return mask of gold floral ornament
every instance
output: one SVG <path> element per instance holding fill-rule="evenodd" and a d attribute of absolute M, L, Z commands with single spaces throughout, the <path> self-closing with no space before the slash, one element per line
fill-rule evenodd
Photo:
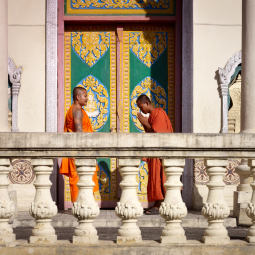
<path fill-rule="evenodd" d="M 113 9 L 117 8 L 122 9 L 168 9 L 169 7 L 169 0 L 72 0 L 71 7 L 77 9 L 98 9 L 102 8 Z"/>
<path fill-rule="evenodd" d="M 72 32 L 71 35 L 71 41 L 72 47 L 73 49 L 81 60 L 89 66 L 92 67 L 106 52 L 109 48 L 110 42 L 110 32 Z"/>
<path fill-rule="evenodd" d="M 130 32 L 129 34 L 130 44 L 129 42 L 130 48 L 131 50 L 138 59 L 148 67 L 150 68 L 156 61 L 159 57 L 165 50 L 167 46 L 167 36 L 166 32 Z"/>
<path fill-rule="evenodd" d="M 137 98 L 142 94 L 143 94 L 147 95 L 150 99 L 152 103 L 152 105 L 156 108 L 160 107 L 167 112 L 167 102 L 166 93 L 163 87 L 153 79 L 151 77 L 147 77 L 137 85 L 134 89 L 131 95 L 130 100 L 130 107 L 131 117 L 134 124 L 138 129 L 140 132 L 144 132 L 144 129 L 140 122 L 137 118 L 137 113 L 140 111 L 136 103 Z"/>
<path fill-rule="evenodd" d="M 99 190 L 101 194 L 104 193 L 110 193 L 110 186 L 109 177 L 103 168 L 100 164 L 98 164 L 99 170 L 97 173 L 97 177 L 99 181 Z"/>
<path fill-rule="evenodd" d="M 108 93 L 106 88 L 98 79 L 91 75 L 90 75 L 80 82 L 80 84 L 76 86 L 79 87 L 83 87 L 87 90 L 88 96 L 88 100 L 87 104 L 84 108 L 89 117 L 94 131 L 96 132 L 98 131 L 104 126 L 108 119 L 110 110 L 109 107 L 109 98 Z"/>
<path fill-rule="evenodd" d="M 139 172 L 137 176 L 136 175 L 136 179 L 139 185 L 138 184 L 137 193 L 140 194 L 147 194 L 147 189 L 148 177 L 148 173 L 149 171 L 147 162 L 142 162 L 139 167 Z"/>

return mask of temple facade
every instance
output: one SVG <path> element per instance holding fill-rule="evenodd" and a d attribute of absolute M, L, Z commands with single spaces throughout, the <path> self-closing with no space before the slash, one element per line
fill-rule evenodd
<path fill-rule="evenodd" d="M 142 93 L 150 97 L 154 106 L 163 108 L 169 116 L 175 133 L 240 133 L 241 75 L 242 2 L 238 0 L 148 0 L 111 1 L 101 0 L 3 0 L 0 7 L 1 31 L 5 39 L 0 44 L 0 50 L 7 53 L 0 58 L 0 76 L 2 76 L 1 69 L 2 57 L 8 59 L 8 77 L 1 78 L 1 83 L 6 83 L 6 89 L 2 89 L 1 98 L 0 131 L 19 132 L 63 132 L 65 115 L 72 102 L 72 90 L 78 86 L 85 87 L 88 92 L 88 104 L 85 109 L 90 119 L 95 132 L 118 133 L 143 133 L 144 131 L 136 116 L 138 110 L 136 99 Z M 189 208 L 200 210 L 207 197 L 209 178 L 202 159 L 186 159 L 185 170 L 182 177 L 183 188 L 182 192 L 183 200 Z M 99 158 L 97 162 L 99 169 L 98 176 L 100 191 L 95 194 L 95 199 L 102 208 L 114 208 L 120 197 L 120 184 L 121 179 L 118 169 L 119 162 L 114 158 Z M 19 210 L 27 210 L 34 197 L 35 190 L 33 184 L 35 178 L 30 160 L 13 159 L 13 170 L 9 175 L 10 185 L 9 190 L 17 193 Z M 61 159 L 54 161 L 54 169 L 51 179 L 52 183 L 51 194 L 60 209 L 72 208 L 68 179 L 58 174 Z M 233 194 L 240 180 L 235 170 L 242 160 L 230 160 L 223 179 L 226 185 L 224 192 L 226 201 L 233 210 Z M 141 161 L 137 178 L 138 186 L 137 190 L 138 198 L 144 207 L 148 207 L 147 195 L 148 165 Z"/>

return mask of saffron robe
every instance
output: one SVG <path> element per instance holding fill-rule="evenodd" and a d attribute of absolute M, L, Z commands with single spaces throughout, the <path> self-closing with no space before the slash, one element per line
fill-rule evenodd
<path fill-rule="evenodd" d="M 73 158 L 64 158 L 63 157 L 62 162 L 60 169 L 60 173 L 69 177 L 70 190 L 71 194 L 71 200 L 73 203 L 76 202 L 78 195 L 79 190 L 77 186 L 78 180 L 79 182 L 79 177 L 77 173 L 75 163 L 75 159 Z M 64 132 L 76 132 L 73 115 L 72 111 L 73 107 L 73 105 L 72 105 L 67 112 L 64 127 Z M 82 122 L 83 128 L 83 132 L 93 132 L 93 129 L 89 118 L 86 112 L 82 109 L 83 117 Z M 96 166 L 96 170 L 94 175 L 93 176 L 93 180 L 95 184 L 95 188 L 94 186 L 93 192 L 95 192 L 99 190 L 99 186 L 97 176 L 98 166 Z"/>
<path fill-rule="evenodd" d="M 166 191 L 164 185 L 166 178 L 165 174 L 163 170 L 162 163 L 161 159 L 155 158 L 150 158 L 148 159 L 141 159 L 148 163 L 149 172 L 148 174 L 147 197 L 148 201 L 150 202 L 154 201 L 163 200 L 165 196 Z M 155 108 L 151 113 L 149 117 L 148 121 L 151 126 L 152 130 L 152 131 L 149 132 L 158 133 L 173 133 L 172 125 L 171 124 L 170 120 L 165 111 L 161 108 Z M 149 130 L 145 130 L 146 133 Z"/>

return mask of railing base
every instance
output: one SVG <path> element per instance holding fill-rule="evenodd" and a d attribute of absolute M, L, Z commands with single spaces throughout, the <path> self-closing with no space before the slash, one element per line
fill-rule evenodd
<path fill-rule="evenodd" d="M 140 236 L 117 236 L 117 244 L 131 244 L 138 243 L 142 243 L 142 237 Z"/>
<path fill-rule="evenodd" d="M 30 236 L 30 239 L 29 240 L 31 244 L 55 244 L 57 241 L 57 235 L 51 235 L 47 236 Z"/>
<path fill-rule="evenodd" d="M 224 237 L 220 236 L 218 237 L 212 236 L 214 237 L 208 236 L 204 236 L 203 235 L 202 240 L 205 244 L 213 244 L 211 245 L 217 244 L 222 245 L 229 244 L 230 242 L 230 237 L 226 236 L 225 237 L 223 236 Z"/>
<path fill-rule="evenodd" d="M 186 236 L 180 237 L 182 236 L 176 236 L 178 237 L 172 236 L 161 236 L 160 239 L 161 243 L 164 244 L 183 244 L 187 243 L 187 241 Z"/>
<path fill-rule="evenodd" d="M 10 235 L 0 236 L 0 244 L 6 244 L 14 242 L 16 239 L 16 235 L 14 234 L 8 234 Z"/>
<path fill-rule="evenodd" d="M 73 236 L 73 244 L 98 244 L 98 236 Z"/>

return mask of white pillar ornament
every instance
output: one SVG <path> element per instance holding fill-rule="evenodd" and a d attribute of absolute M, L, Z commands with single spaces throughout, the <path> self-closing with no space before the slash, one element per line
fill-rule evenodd
<path fill-rule="evenodd" d="M 11 225 L 8 222 L 10 217 L 12 217 L 15 211 L 15 206 L 13 201 L 11 201 L 8 192 L 9 181 L 7 176 L 12 169 L 9 159 L 0 159 L 0 212 L 0 244 L 10 243 L 14 241 L 15 241 L 15 234 L 13 234 L 13 230 Z"/>
<path fill-rule="evenodd" d="M 138 184 L 136 180 L 136 175 L 138 174 L 140 162 L 140 159 L 119 159 L 120 173 L 122 177 L 122 181 L 120 182 L 120 186 L 122 190 L 121 197 L 115 209 L 116 214 L 122 221 L 122 225 L 118 231 L 117 242 L 118 244 L 125 243 L 138 243 L 142 242 L 141 232 L 137 224 L 137 220 L 143 213 L 143 208 L 138 200 L 137 194 L 137 190 Z"/>
<path fill-rule="evenodd" d="M 94 198 L 93 192 L 93 188 L 95 184 L 92 179 L 96 169 L 96 159 L 75 159 L 76 170 L 79 176 L 79 182 L 76 184 L 79 188 L 79 192 L 76 203 L 74 202 L 72 210 L 74 215 L 78 220 L 79 226 L 75 229 L 73 239 L 74 244 L 98 244 L 98 238 L 97 231 L 93 225 L 94 219 L 99 216 L 100 210 Z"/>
<path fill-rule="evenodd" d="M 30 215 L 36 219 L 36 225 L 32 231 L 32 235 L 30 238 L 30 243 L 46 243 L 51 244 L 56 243 L 57 239 L 57 235 L 55 234 L 55 230 L 52 226 L 51 222 L 51 218 L 57 214 L 57 207 L 51 197 L 50 188 L 52 184 L 49 178 L 53 170 L 53 159 L 32 159 L 31 162 L 33 166 L 33 170 L 36 176 L 36 180 L 34 183 L 36 190 L 35 198 L 31 205 L 30 210 Z"/>
<path fill-rule="evenodd" d="M 162 230 L 162 234 L 160 238 L 162 243 L 186 243 L 186 239 L 185 232 L 181 225 L 182 220 L 187 214 L 187 209 L 185 204 L 182 199 L 181 194 L 181 187 L 183 186 L 180 180 L 180 178 L 183 172 L 185 164 L 185 159 L 163 159 L 163 163 L 164 169 L 167 179 L 164 185 L 166 189 L 166 195 L 164 201 L 161 205 L 159 209 L 160 214 L 166 221 L 166 227 Z"/>
<path fill-rule="evenodd" d="M 207 169 L 207 172 L 209 176 L 209 181 L 207 184 L 208 189 L 209 189 L 207 201 L 204 205 L 202 209 L 202 215 L 208 219 L 208 226 L 206 229 L 202 238 L 202 241 L 207 244 L 228 244 L 230 241 L 227 230 L 224 226 L 224 219 L 229 216 L 230 210 L 228 206 L 225 201 L 223 190 L 225 186 L 223 179 L 224 174 L 226 170 L 225 168 L 228 164 L 228 160 L 205 160 L 205 165 Z"/>
<path fill-rule="evenodd" d="M 248 233 L 248 234 L 246 237 L 247 241 L 251 243 L 255 243 L 255 160 L 253 159 L 249 159 L 248 164 L 250 166 L 252 177 L 253 175 L 253 182 L 249 185 L 251 185 L 253 192 L 252 190 L 252 195 L 251 200 L 246 209 L 246 213 L 248 217 L 252 219 L 252 221 L 253 225 L 249 228 Z"/>

